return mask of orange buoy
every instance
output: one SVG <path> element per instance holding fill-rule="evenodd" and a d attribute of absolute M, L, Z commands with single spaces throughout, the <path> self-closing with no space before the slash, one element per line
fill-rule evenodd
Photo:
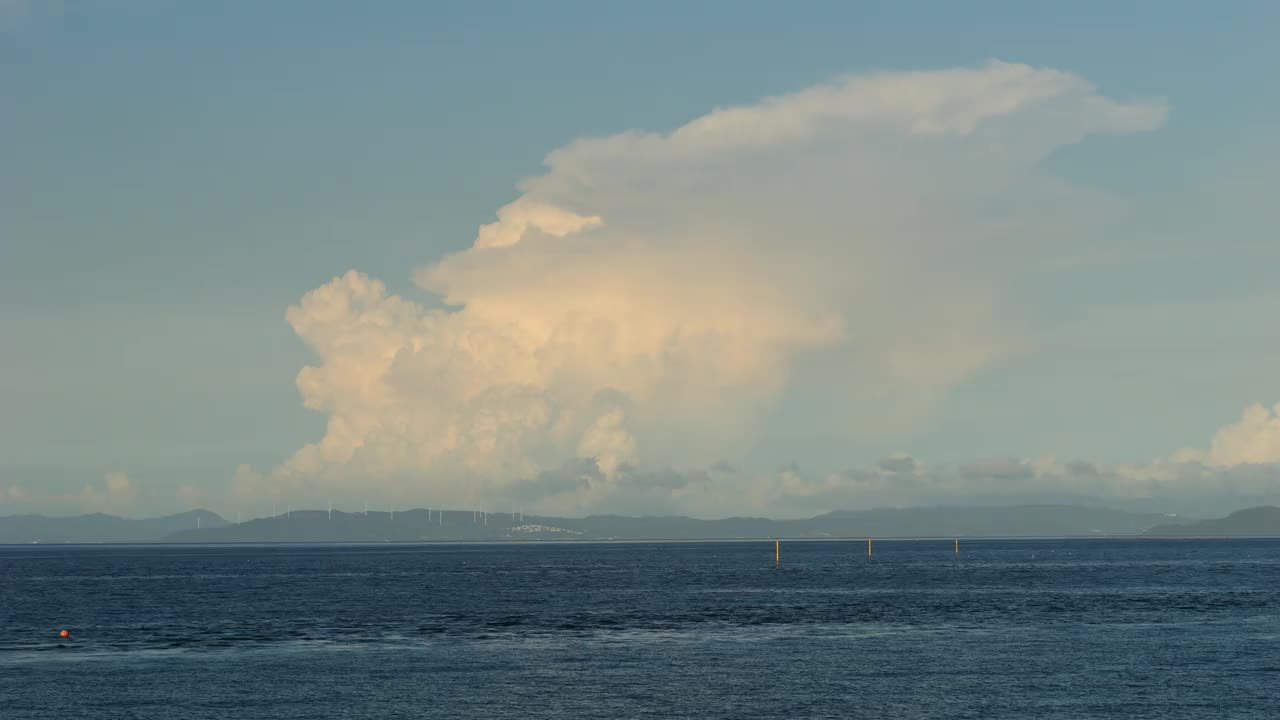
<path fill-rule="evenodd" d="M 66 638 L 70 637 L 70 635 L 69 631 L 64 629 L 65 630 L 61 630 L 59 634 L 61 638 Z"/>

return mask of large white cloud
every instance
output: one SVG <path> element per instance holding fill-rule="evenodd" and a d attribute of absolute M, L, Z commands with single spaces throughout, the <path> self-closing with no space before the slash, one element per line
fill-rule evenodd
<path fill-rule="evenodd" d="M 1177 461 L 1196 462 L 1220 468 L 1249 465 L 1280 464 L 1280 402 L 1270 409 L 1261 404 L 1255 403 L 1244 410 L 1239 421 L 1223 428 L 1216 433 L 1207 451 L 1192 449 L 1183 450 L 1174 456 Z"/>
<path fill-rule="evenodd" d="M 862 75 L 740 107 L 717 110 L 667 134 L 635 132 L 578 140 L 547 155 L 545 174 L 523 181 L 518 198 L 497 210 L 497 221 L 480 228 L 473 247 L 418 270 L 416 285 L 444 300 L 444 309 L 430 308 L 389 292 L 382 282 L 354 270 L 311 292 L 288 311 L 288 321 L 318 357 L 296 380 L 306 406 L 328 416 L 325 436 L 270 473 L 241 468 L 235 486 L 243 497 L 267 492 L 370 493 L 438 503 L 529 501 L 546 510 L 618 508 L 643 496 L 679 508 L 736 495 L 768 502 L 776 490 L 718 472 L 677 483 L 660 481 L 652 469 L 705 467 L 748 450 L 765 414 L 787 390 L 797 358 L 818 351 L 834 357 L 830 396 L 853 419 L 876 425 L 909 424 L 951 386 L 1017 351 L 1023 342 L 1004 287 L 1028 262 L 1051 259 L 1088 242 L 1084 224 L 1108 208 L 1097 196 L 1054 180 L 1038 167 L 1046 155 L 1093 132 L 1141 131 L 1159 126 L 1166 111 L 1159 103 L 1111 101 L 1073 74 L 994 61 L 976 68 Z M 591 467 L 561 483 L 556 474 L 584 457 Z M 782 492 L 814 494 L 796 476 Z"/>

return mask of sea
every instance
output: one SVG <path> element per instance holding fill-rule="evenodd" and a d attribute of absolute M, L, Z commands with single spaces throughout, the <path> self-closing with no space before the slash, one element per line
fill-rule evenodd
<path fill-rule="evenodd" d="M 1280 719 L 1280 540 L 960 540 L 942 540 L 876 540 L 869 558 L 866 541 L 781 541 L 778 564 L 773 542 L 206 546 L 0 546 L 0 719 L 555 718 L 1126 718 Z"/>

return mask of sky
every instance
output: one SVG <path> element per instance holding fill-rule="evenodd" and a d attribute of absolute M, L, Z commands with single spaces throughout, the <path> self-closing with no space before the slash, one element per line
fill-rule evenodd
<path fill-rule="evenodd" d="M 585 513 L 799 516 L 834 509 L 955 503 L 1082 502 L 1204 515 L 1280 499 L 1280 214 L 1270 192 L 1279 179 L 1276 3 L 764 2 L 342 2 L 102 3 L 2 0 L 0 29 L 0 512 L 155 514 L 199 506 L 253 517 L 275 504 L 424 506 Z"/>

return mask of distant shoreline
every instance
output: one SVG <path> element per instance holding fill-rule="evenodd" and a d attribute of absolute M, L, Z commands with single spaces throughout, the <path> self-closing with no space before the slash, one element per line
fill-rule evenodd
<path fill-rule="evenodd" d="M 291 547 L 347 546 L 364 547 L 396 545 L 400 546 L 591 545 L 692 544 L 734 544 L 767 543 L 777 540 L 789 543 L 866 543 L 867 536 L 824 538 L 802 537 L 722 538 L 585 539 L 473 540 L 296 541 L 265 542 L 245 541 L 211 541 L 189 542 L 162 541 L 146 542 L 64 542 L 0 543 L 0 548 L 37 547 Z M 1165 542 L 1220 542 L 1240 540 L 1280 540 L 1280 534 L 1260 535 L 1186 537 L 1142 536 L 952 536 L 913 537 L 874 536 L 870 538 L 877 542 L 936 542 L 949 543 L 957 538 L 967 542 L 1039 542 L 1062 541 Z"/>
<path fill-rule="evenodd" d="M 419 509 L 390 512 L 355 513 L 319 510 L 294 510 L 286 514 L 235 522 L 204 509 L 164 517 L 133 519 L 99 514 L 54 518 L 36 515 L 0 516 L 0 545 L 136 544 L 159 545 L 459 544 L 733 542 L 765 542 L 777 539 L 793 542 L 888 540 L 913 541 L 1115 539 L 1119 540 L 1268 538 L 1280 536 L 1280 508 L 1265 506 L 1239 510 L 1223 518 L 1205 520 L 1160 513 L 1140 513 L 1097 507 L 1065 505 L 1030 505 L 991 507 L 932 507 L 828 512 L 807 518 L 777 520 L 752 516 L 708 520 L 677 516 L 604 516 L 562 517 Z"/>

